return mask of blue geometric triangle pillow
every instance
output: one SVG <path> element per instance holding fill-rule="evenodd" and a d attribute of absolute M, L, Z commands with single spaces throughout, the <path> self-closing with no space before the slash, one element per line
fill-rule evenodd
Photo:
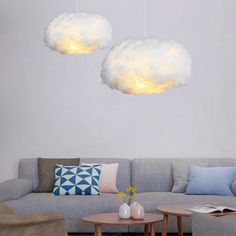
<path fill-rule="evenodd" d="M 98 184 L 101 172 L 102 165 L 98 164 L 97 164 L 92 165 L 70 166 L 56 165 L 55 172 L 55 184 L 53 192 L 54 195 L 99 195 L 100 193 L 99 187 Z"/>

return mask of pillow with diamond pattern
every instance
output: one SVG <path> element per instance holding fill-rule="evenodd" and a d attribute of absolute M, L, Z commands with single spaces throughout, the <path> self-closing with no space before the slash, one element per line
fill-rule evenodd
<path fill-rule="evenodd" d="M 96 164 L 92 165 L 70 166 L 56 165 L 55 170 L 55 184 L 53 192 L 54 195 L 99 195 L 100 193 L 99 185 L 98 185 L 100 177 L 101 171 L 102 166 L 99 164 Z"/>

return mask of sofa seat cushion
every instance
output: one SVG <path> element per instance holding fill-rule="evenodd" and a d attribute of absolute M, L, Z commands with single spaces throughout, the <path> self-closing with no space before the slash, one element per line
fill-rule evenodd
<path fill-rule="evenodd" d="M 178 204 L 205 204 L 207 203 L 217 205 L 224 205 L 234 207 L 236 207 L 236 198 L 233 196 L 224 196 L 202 195 L 186 195 L 183 193 L 161 192 L 150 192 L 146 193 L 140 193 L 135 196 L 133 200 L 139 202 L 144 208 L 146 212 L 157 212 L 156 208 L 161 205 Z M 176 217 L 169 217 L 168 226 L 168 232 L 177 232 Z M 184 217 L 183 220 L 183 228 L 185 233 L 191 232 L 191 225 L 190 218 Z M 141 227 L 139 230 L 137 227 L 131 227 L 130 232 L 141 231 Z M 157 230 L 160 231 L 160 226 Z"/>
<path fill-rule="evenodd" d="M 144 206 L 145 210 L 149 212 L 155 212 L 157 207 L 161 205 L 176 204 L 205 204 L 224 205 L 234 207 L 236 207 L 236 198 L 233 196 L 226 196 L 204 195 L 186 195 L 183 193 L 161 192 L 152 192 L 148 193 L 141 193 L 137 194 L 134 198 L 134 201 L 137 201 Z"/>
<path fill-rule="evenodd" d="M 50 213 L 48 212 L 57 213 L 62 213 L 66 219 L 74 218 L 74 219 L 83 217 L 83 216 L 102 212 L 113 211 L 118 211 L 119 207 L 119 204 L 116 199 L 117 194 L 111 194 L 91 195 L 87 196 L 83 195 L 75 196 L 55 196 L 50 193 L 31 193 L 17 200 L 9 201 L 5 202 L 11 209 L 17 213 Z"/>

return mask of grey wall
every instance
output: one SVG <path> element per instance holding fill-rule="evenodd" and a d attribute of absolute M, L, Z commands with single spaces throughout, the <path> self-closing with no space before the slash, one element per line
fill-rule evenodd
<path fill-rule="evenodd" d="M 121 157 L 125 158 L 156 157 L 236 157 L 236 81 L 235 77 L 236 57 L 235 31 L 236 15 L 236 0 L 149 0 L 149 34 L 159 39 L 173 39 L 183 43 L 190 52 L 193 60 L 193 75 L 187 87 L 175 89 L 159 95 L 124 95 L 117 91 L 113 91 L 101 83 L 99 75 L 101 68 L 101 62 L 108 50 L 102 50 L 88 56 L 73 56 L 59 55 L 45 47 L 42 40 L 45 27 L 52 18 L 65 11 L 73 11 L 75 7 L 75 0 L 20 0 L 0 0 L 0 160 L 0 181 L 16 176 L 18 162 L 20 158 L 42 156 Z M 88 12 L 97 12 L 106 15 L 113 25 L 114 35 L 112 45 L 128 37 L 143 38 L 143 0 L 79 0 L 81 9 Z"/>

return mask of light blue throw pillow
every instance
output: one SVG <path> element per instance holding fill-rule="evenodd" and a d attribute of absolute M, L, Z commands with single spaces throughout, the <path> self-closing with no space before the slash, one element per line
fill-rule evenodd
<path fill-rule="evenodd" d="M 189 176 L 188 183 L 186 191 L 186 194 L 191 195 L 215 195 L 228 196 L 232 196 L 233 194 L 231 190 L 231 186 L 236 172 L 236 167 L 205 167 L 191 166 L 189 170 Z"/>
<path fill-rule="evenodd" d="M 56 165 L 55 172 L 55 184 L 53 192 L 54 195 L 99 195 L 100 193 L 99 187 L 98 185 L 100 177 L 101 171 L 102 166 L 99 164 L 96 164 L 92 165 L 70 166 Z"/>

